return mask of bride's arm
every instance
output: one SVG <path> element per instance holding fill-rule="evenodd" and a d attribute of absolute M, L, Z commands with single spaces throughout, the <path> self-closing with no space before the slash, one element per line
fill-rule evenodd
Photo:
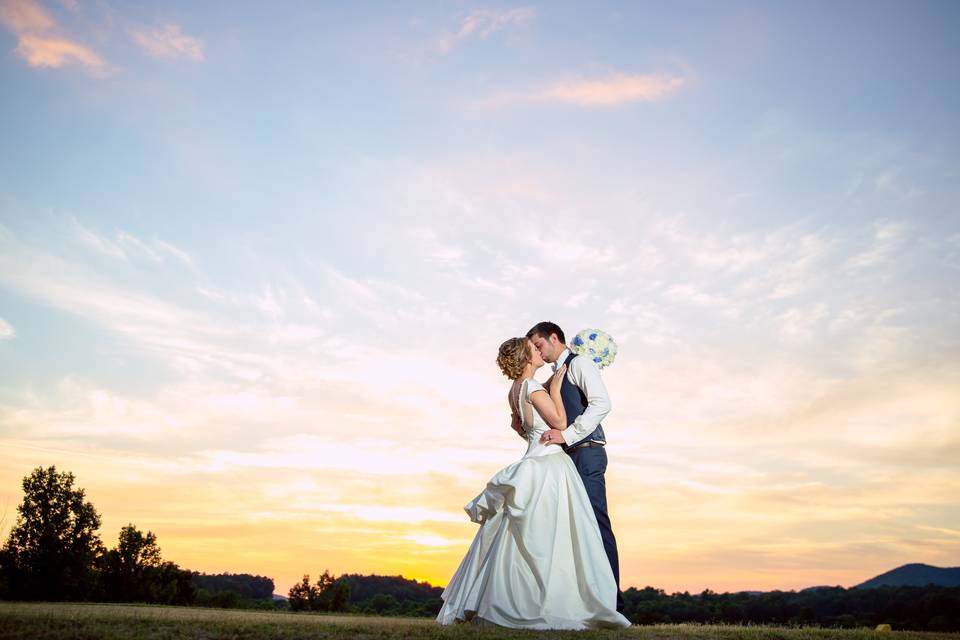
<path fill-rule="evenodd" d="M 544 391 L 538 390 L 531 394 L 530 399 L 535 408 L 551 429 L 564 430 L 568 427 L 565 412 L 560 393 L 561 384 L 567 367 L 563 365 L 550 380 L 549 395 Z"/>

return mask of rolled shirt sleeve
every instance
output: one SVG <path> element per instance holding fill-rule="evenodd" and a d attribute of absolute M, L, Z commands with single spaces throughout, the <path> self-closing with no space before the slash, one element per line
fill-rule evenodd
<path fill-rule="evenodd" d="M 611 410 L 611 404 L 609 396 L 598 369 L 587 357 L 576 357 L 571 361 L 566 374 L 571 382 L 582 390 L 587 399 L 587 406 L 583 413 L 575 418 L 574 422 L 562 432 L 565 442 L 570 445 L 582 440 L 592 433 Z"/>

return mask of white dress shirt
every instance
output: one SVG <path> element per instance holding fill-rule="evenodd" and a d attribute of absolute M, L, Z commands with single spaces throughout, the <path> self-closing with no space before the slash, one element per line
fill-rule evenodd
<path fill-rule="evenodd" d="M 587 407 L 562 433 L 566 444 L 570 445 L 582 440 L 592 433 L 611 410 L 611 404 L 608 393 L 595 364 L 587 357 L 580 356 L 573 359 L 568 366 L 566 374 L 568 380 L 582 390 L 587 400 Z M 553 365 L 554 372 L 566 359 L 570 353 L 569 349 L 565 349 Z"/>

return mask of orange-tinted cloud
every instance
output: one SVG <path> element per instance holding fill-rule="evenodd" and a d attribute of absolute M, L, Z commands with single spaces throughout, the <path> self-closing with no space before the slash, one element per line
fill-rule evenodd
<path fill-rule="evenodd" d="M 16 53 L 26 60 L 31 67 L 51 67 L 56 68 L 71 64 L 79 64 L 90 69 L 101 70 L 106 66 L 102 58 L 89 48 L 84 45 L 58 33 L 57 25 L 53 19 L 40 4 L 32 0 L 9 0 L 0 5 L 0 22 L 16 34 L 18 38 Z"/>
<path fill-rule="evenodd" d="M 628 74 L 617 72 L 600 79 L 576 79 L 559 82 L 542 92 L 543 98 L 589 106 L 605 106 L 637 101 L 652 101 L 665 97 L 682 87 L 686 83 L 682 77 L 661 74 L 651 75 Z"/>
<path fill-rule="evenodd" d="M 634 102 L 648 102 L 662 99 L 676 92 L 686 84 L 686 79 L 681 76 L 662 73 L 654 74 L 631 74 L 620 72 L 613 72 L 601 77 L 591 78 L 569 78 L 526 91 L 504 92 L 481 101 L 477 106 L 491 108 L 522 104 L 567 103 L 590 107 L 614 106 Z"/>
<path fill-rule="evenodd" d="M 32 32 L 48 30 L 54 26 L 54 22 L 47 12 L 38 4 L 32 0 L 6 0 L 0 4 L 0 22 L 16 33 Z"/>
<path fill-rule="evenodd" d="M 35 67 L 59 67 L 72 63 L 77 63 L 92 67 L 101 67 L 105 62 L 93 51 L 82 45 L 65 38 L 39 36 L 26 34 L 21 37 L 16 52 L 26 60 L 29 65 Z"/>
<path fill-rule="evenodd" d="M 157 58 L 177 59 L 181 58 L 200 62 L 204 59 L 204 50 L 203 43 L 199 40 L 182 32 L 180 26 L 173 24 L 168 24 L 149 30 L 131 30 L 130 34 L 133 40 L 149 54 Z"/>
<path fill-rule="evenodd" d="M 437 53 L 446 54 L 450 52 L 459 44 L 471 38 L 485 39 L 492 34 L 512 25 L 520 25 L 532 19 L 536 14 L 535 10 L 529 7 L 521 7 L 504 11 L 476 10 L 463 18 L 457 31 L 444 34 L 434 43 L 434 48 Z"/>

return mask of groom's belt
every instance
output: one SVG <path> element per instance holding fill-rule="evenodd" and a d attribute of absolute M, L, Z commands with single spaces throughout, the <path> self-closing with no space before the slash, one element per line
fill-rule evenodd
<path fill-rule="evenodd" d="M 601 447 L 605 446 L 605 443 L 597 441 L 585 441 L 576 444 L 572 446 L 569 446 L 565 449 L 568 451 L 588 447 Z"/>

